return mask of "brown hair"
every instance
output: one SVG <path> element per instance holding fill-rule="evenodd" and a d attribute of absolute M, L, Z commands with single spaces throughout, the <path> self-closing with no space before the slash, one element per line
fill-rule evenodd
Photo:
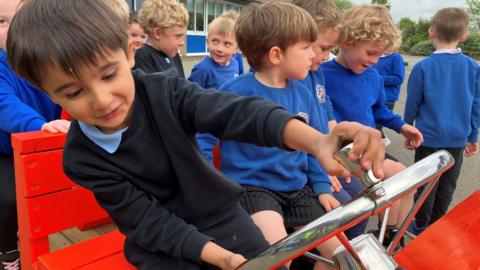
<path fill-rule="evenodd" d="M 125 27 L 128 28 L 129 14 L 129 8 L 127 2 L 124 0 L 103 0 L 106 4 L 106 5 L 110 7 L 114 13 L 122 19 L 122 22 Z"/>
<path fill-rule="evenodd" d="M 238 45 L 240 49 L 247 59 L 250 66 L 259 71 L 262 67 L 264 57 L 272 47 L 276 46 L 285 51 L 289 46 L 301 41 L 314 42 L 317 38 L 318 27 L 312 17 L 304 10 L 294 5 L 277 1 L 269 1 L 262 3 L 253 3 L 247 6 L 237 20 L 235 27 L 235 34 Z"/>
<path fill-rule="evenodd" d="M 397 51 L 401 43 L 401 35 L 392 18 L 389 13 L 389 11 L 384 5 L 360 5 L 362 6 L 357 6 L 347 11 L 345 15 L 344 30 L 344 35 L 343 40 L 353 45 L 359 42 L 368 41 L 372 41 L 382 43 L 385 50 L 392 51 Z"/>
<path fill-rule="evenodd" d="M 81 65 L 96 65 L 98 57 L 104 56 L 107 50 L 115 51 L 121 49 L 128 55 L 128 36 L 121 19 L 103 1 L 93 0 L 28 0 L 16 14 L 9 29 L 7 43 L 8 59 L 9 63 L 15 72 L 35 85 L 40 86 L 45 72 L 50 66 L 55 66 L 65 73 L 69 75 L 78 77 Z"/>
<path fill-rule="evenodd" d="M 313 18 L 317 24 L 320 32 L 330 29 L 340 32 L 342 31 L 343 23 L 343 14 L 335 5 L 331 0 L 293 0 L 291 3 L 302 8 L 308 12 Z"/>
<path fill-rule="evenodd" d="M 468 30 L 469 14 L 464 10 L 460 8 L 444 8 L 435 13 L 432 19 L 431 24 L 431 29 L 435 32 L 436 36 L 440 41 L 449 42 L 459 41 L 464 33 Z"/>

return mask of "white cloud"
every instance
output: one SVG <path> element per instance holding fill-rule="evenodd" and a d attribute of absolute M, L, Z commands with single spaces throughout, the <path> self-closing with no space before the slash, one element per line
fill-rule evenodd
<path fill-rule="evenodd" d="M 420 18 L 430 19 L 434 14 L 437 10 L 447 7 L 460 7 L 465 8 L 466 4 L 464 0 L 390 0 L 391 6 L 391 14 L 394 20 L 397 21 L 404 17 L 408 17 L 416 21 Z M 352 0 L 352 3 L 357 4 L 368 4 L 372 2 L 369 0 Z"/>

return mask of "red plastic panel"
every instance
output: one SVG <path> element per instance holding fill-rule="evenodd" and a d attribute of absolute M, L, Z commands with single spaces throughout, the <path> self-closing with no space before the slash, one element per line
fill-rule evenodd
<path fill-rule="evenodd" d="M 128 263 L 123 254 L 123 246 L 125 238 L 118 230 L 89 240 L 38 257 L 38 270 L 50 270 L 57 269 L 61 270 L 74 269 L 113 269 L 117 270 L 130 269 L 136 269 Z"/>
<path fill-rule="evenodd" d="M 67 189 L 78 185 L 73 182 L 64 174 L 62 166 L 62 158 L 63 150 L 59 149 L 60 150 L 49 151 L 22 155 L 20 162 L 23 163 L 22 169 L 23 171 L 20 175 L 24 178 L 17 177 L 17 182 L 20 180 L 24 181 L 23 187 L 24 197 L 32 197 L 53 192 Z M 17 166 L 17 160 L 15 166 Z"/>
<path fill-rule="evenodd" d="M 41 131 L 32 131 L 34 132 L 15 133 L 11 135 L 12 141 L 12 146 L 15 151 L 22 153 L 30 153 L 63 148 L 66 138 L 66 134 L 56 133 L 52 133 Z"/>
<path fill-rule="evenodd" d="M 455 207 L 443 217 L 432 225 L 409 244 L 395 256 L 396 261 L 407 270 L 423 270 L 427 269 L 444 270 L 480 270 L 480 191 L 476 191 L 465 200 Z"/>
<path fill-rule="evenodd" d="M 107 218 L 108 214 L 99 206 L 94 197 L 92 192 L 84 188 L 77 187 L 71 189 L 50 194 L 44 196 L 27 199 L 26 206 L 29 212 L 29 221 L 30 227 L 29 229 L 32 239 L 39 238 L 55 232 L 61 231 L 75 226 L 81 224 L 87 223 L 101 219 Z"/>

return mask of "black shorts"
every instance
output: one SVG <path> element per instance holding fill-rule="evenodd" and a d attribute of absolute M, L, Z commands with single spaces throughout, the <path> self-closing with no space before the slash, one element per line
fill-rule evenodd
<path fill-rule="evenodd" d="M 321 205 L 318 199 L 318 196 L 314 194 L 310 185 L 306 185 L 303 189 L 297 191 L 287 192 L 278 192 L 258 187 L 250 186 L 243 186 L 245 190 L 240 198 L 240 202 L 243 208 L 251 215 L 260 211 L 271 210 L 279 213 L 284 219 L 285 228 L 293 228 L 305 225 L 316 219 L 326 213 L 325 209 Z"/>

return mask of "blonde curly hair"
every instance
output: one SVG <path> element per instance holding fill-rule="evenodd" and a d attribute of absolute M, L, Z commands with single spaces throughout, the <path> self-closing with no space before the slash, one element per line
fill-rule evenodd
<path fill-rule="evenodd" d="M 389 13 L 389 11 L 384 5 L 362 5 L 360 6 L 356 6 L 347 11 L 345 16 L 342 41 L 354 45 L 359 42 L 370 41 L 381 43 L 386 51 L 395 51 L 399 49 L 401 42 L 401 34 Z"/>
<path fill-rule="evenodd" d="M 154 28 L 167 28 L 175 26 L 187 27 L 189 18 L 188 12 L 184 5 L 180 3 L 175 0 L 146 0 L 143 5 L 139 12 L 138 19 L 139 25 L 143 28 L 146 33 L 150 35 Z"/>

